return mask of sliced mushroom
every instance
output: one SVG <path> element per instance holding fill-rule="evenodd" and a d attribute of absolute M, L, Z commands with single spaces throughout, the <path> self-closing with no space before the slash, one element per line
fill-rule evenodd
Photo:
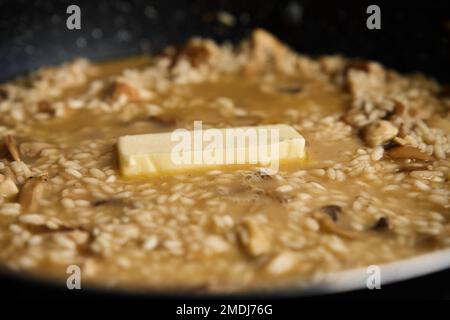
<path fill-rule="evenodd" d="M 313 214 L 313 217 L 317 219 L 319 222 L 322 228 L 331 233 L 333 233 L 344 238 L 355 240 L 364 238 L 363 234 L 357 231 L 347 229 L 336 224 L 330 216 L 321 212 L 317 212 Z"/>
<path fill-rule="evenodd" d="M 396 143 L 394 139 L 390 139 L 392 140 L 389 140 L 385 142 L 384 142 L 382 146 L 384 150 L 388 150 L 398 146 L 400 145 Z"/>
<path fill-rule="evenodd" d="M 110 198 L 107 198 L 103 199 L 98 199 L 91 201 L 91 204 L 96 207 L 98 206 L 107 205 L 112 205 L 119 204 L 123 203 L 123 199 Z"/>
<path fill-rule="evenodd" d="M 389 219 L 385 217 L 380 217 L 374 225 L 373 224 L 372 230 L 380 231 L 387 230 L 391 228 L 391 225 Z"/>
<path fill-rule="evenodd" d="M 91 201 L 91 205 L 95 207 L 102 206 L 108 206 L 116 208 L 124 208 L 124 207 L 137 209 L 135 208 L 142 208 L 143 206 L 142 202 L 135 200 L 128 199 L 122 198 L 116 198 L 112 197 L 110 198 L 96 199 Z"/>
<path fill-rule="evenodd" d="M 13 160 L 20 162 L 21 160 L 18 149 L 17 148 L 17 143 L 16 138 L 12 135 L 7 135 L 5 138 L 5 143 L 6 147 L 10 154 Z"/>
<path fill-rule="evenodd" d="M 332 220 L 336 222 L 338 220 L 339 216 L 339 215 L 342 211 L 342 208 L 336 205 L 328 205 L 321 208 L 321 211 L 328 215 Z"/>
<path fill-rule="evenodd" d="M 396 138 L 387 141 L 383 143 L 383 149 L 385 150 L 389 150 L 396 147 L 409 145 L 408 144 L 408 142 L 406 140 L 399 137 L 394 137 Z"/>
<path fill-rule="evenodd" d="M 19 162 L 22 166 L 23 171 L 26 177 L 30 177 L 32 175 L 30 170 L 26 164 L 21 160 L 20 154 L 17 148 L 17 143 L 16 138 L 12 135 L 7 135 L 5 138 L 5 145 L 10 155 L 13 160 Z"/>
<path fill-rule="evenodd" d="M 428 165 L 421 163 L 408 163 L 398 168 L 398 172 L 412 172 L 417 171 L 428 170 Z"/>
<path fill-rule="evenodd" d="M 40 199 L 43 197 L 46 185 L 47 179 L 46 174 L 41 176 L 31 177 L 25 182 L 20 191 L 19 198 L 19 202 L 21 205 L 22 213 L 26 213 L 31 212 L 36 210 Z"/>
<path fill-rule="evenodd" d="M 16 185 L 18 184 L 17 177 L 16 175 L 9 166 L 5 166 L 5 167 L 2 171 L 2 172 L 6 177 L 11 179 Z"/>
<path fill-rule="evenodd" d="M 398 137 L 396 137 L 392 139 L 392 142 L 398 145 L 399 146 L 404 146 L 408 144 L 408 142 L 402 138 Z"/>
<path fill-rule="evenodd" d="M 0 196 L 5 198 L 9 198 L 15 196 L 19 191 L 16 184 L 12 178 L 11 177 L 7 177 L 3 175 L 0 175 Z"/>
<path fill-rule="evenodd" d="M 381 145 L 385 142 L 394 138 L 398 133 L 398 128 L 393 125 L 388 121 L 383 120 L 379 120 L 370 124 L 363 128 L 362 134 L 363 138 L 367 145 L 371 147 L 375 147 Z"/>
<path fill-rule="evenodd" d="M 269 253 L 271 249 L 271 243 L 267 236 L 263 231 L 260 225 L 251 219 L 243 219 L 237 227 L 237 233 L 238 239 L 244 250 L 247 254 L 254 257 Z"/>
<path fill-rule="evenodd" d="M 248 63 L 244 66 L 243 71 L 244 75 L 251 75 L 264 70 L 271 69 L 269 68 L 279 69 L 288 51 L 287 49 L 278 39 L 268 32 L 262 29 L 256 29 L 252 34 L 250 40 L 250 58 Z"/>
<path fill-rule="evenodd" d="M 400 146 L 389 149 L 386 151 L 387 155 L 393 159 L 409 159 L 416 160 L 429 161 L 433 161 L 434 159 L 435 158 L 425 153 L 414 147 L 410 146 Z"/>

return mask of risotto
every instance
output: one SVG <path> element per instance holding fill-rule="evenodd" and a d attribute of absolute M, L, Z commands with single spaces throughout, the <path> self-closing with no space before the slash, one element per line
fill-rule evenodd
<path fill-rule="evenodd" d="M 450 246 L 450 90 L 421 74 L 402 75 L 373 61 L 345 58 L 337 55 L 312 58 L 297 54 L 264 30 L 255 30 L 249 38 L 238 45 L 218 44 L 206 39 L 193 39 L 180 47 L 169 47 L 162 54 L 100 63 L 79 59 L 60 66 L 44 68 L 26 77 L 0 85 L 0 132 L 3 142 L 0 160 L 0 262 L 5 269 L 46 278 L 65 279 L 68 265 L 79 265 L 83 281 L 95 285 L 125 288 L 230 291 L 255 289 L 296 280 L 302 282 L 329 273 L 402 259 Z M 205 172 L 188 172 L 167 176 L 127 179 L 121 176 L 117 158 L 117 138 L 124 135 L 173 131 L 177 128 L 191 129 L 196 120 L 202 120 L 204 129 L 275 124 L 289 124 L 305 137 L 308 161 L 283 165 L 277 174 L 269 175 L 258 167 L 241 169 L 216 169 Z"/>

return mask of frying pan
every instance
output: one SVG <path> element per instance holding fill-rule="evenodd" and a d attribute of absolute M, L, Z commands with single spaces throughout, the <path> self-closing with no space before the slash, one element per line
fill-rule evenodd
<path fill-rule="evenodd" d="M 348 1 L 290 0 L 239 1 L 175 0 L 154 1 L 60 0 L 0 0 L 0 81 L 5 81 L 24 74 L 43 66 L 57 64 L 81 56 L 96 60 L 101 60 L 148 52 L 158 52 L 167 45 L 178 44 L 193 36 L 211 37 L 220 42 L 240 40 L 256 27 L 262 27 L 270 31 L 297 51 L 314 56 L 339 53 L 349 57 L 360 57 L 380 61 L 385 65 L 403 72 L 422 72 L 444 83 L 450 82 L 450 13 L 448 1 L 423 1 L 416 3 L 409 1 L 382 2 Z M 443 285 L 450 280 L 450 271 L 443 271 L 429 276 L 386 287 L 382 292 L 386 296 L 421 294 L 425 296 L 450 297 L 450 288 Z M 2 289 L 10 295 L 42 295 L 59 296 L 69 292 L 56 285 L 18 277 L 11 275 L 1 275 L 0 282 Z M 369 30 L 366 26 L 368 4 L 378 4 L 381 9 L 381 30 Z M 67 7 L 76 3 L 81 9 L 81 30 L 70 30 L 66 27 Z M 231 23 L 224 23 L 217 19 L 219 11 L 231 15 Z M 368 292 L 348 293 L 342 297 L 368 296 Z"/>

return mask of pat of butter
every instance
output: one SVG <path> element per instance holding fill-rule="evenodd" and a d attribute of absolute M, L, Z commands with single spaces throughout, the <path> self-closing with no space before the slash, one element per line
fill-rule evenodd
<path fill-rule="evenodd" d="M 118 154 L 121 172 L 124 177 L 151 176 L 189 173 L 193 171 L 202 171 L 211 170 L 215 168 L 256 166 L 268 167 L 277 171 L 279 162 L 304 160 L 306 156 L 305 149 L 305 139 L 293 127 L 286 125 L 270 125 L 247 127 L 239 127 L 220 129 L 200 129 L 194 125 L 194 130 L 178 129 L 172 132 L 122 136 L 118 140 Z"/>

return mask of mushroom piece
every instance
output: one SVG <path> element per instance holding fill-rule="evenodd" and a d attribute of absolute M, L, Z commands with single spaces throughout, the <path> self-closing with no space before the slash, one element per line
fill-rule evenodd
<path fill-rule="evenodd" d="M 30 170 L 26 164 L 21 160 L 20 154 L 17 148 L 17 143 L 16 138 L 12 135 L 7 135 L 5 138 L 5 142 L 4 142 L 7 149 L 13 160 L 18 162 L 22 165 L 23 171 L 28 178 L 32 175 Z"/>
<path fill-rule="evenodd" d="M 409 159 L 427 161 L 431 161 L 435 158 L 425 153 L 414 147 L 410 146 L 399 146 L 397 147 L 391 148 L 386 151 L 387 155 L 393 159 Z"/>
<path fill-rule="evenodd" d="M 244 219 L 237 227 L 237 233 L 238 239 L 246 253 L 251 256 L 254 257 L 266 254 L 271 251 L 271 244 L 265 233 L 264 233 L 259 224 L 257 224 L 254 220 L 250 219 Z"/>
<path fill-rule="evenodd" d="M 9 166 L 4 166 L 6 167 L 2 170 L 2 173 L 6 178 L 10 178 L 16 185 L 18 184 L 17 177 L 15 173 L 13 171 Z"/>
<path fill-rule="evenodd" d="M 364 235 L 362 233 L 352 230 L 346 229 L 342 227 L 337 225 L 329 215 L 325 214 L 322 213 L 324 212 L 314 212 L 313 217 L 317 219 L 319 222 L 322 228 L 331 233 L 333 233 L 344 238 L 355 240 L 364 238 Z"/>
<path fill-rule="evenodd" d="M 321 208 L 321 211 L 328 215 L 332 220 L 336 222 L 338 219 L 339 215 L 342 211 L 342 209 L 340 206 L 334 205 L 328 205 Z"/>
<path fill-rule="evenodd" d="M 284 60 L 288 51 L 288 50 L 278 39 L 268 32 L 262 29 L 256 29 L 252 34 L 249 42 L 250 48 L 250 55 L 249 62 L 244 66 L 243 71 L 244 75 L 249 75 L 254 74 L 268 68 L 279 69 L 281 64 Z"/>
<path fill-rule="evenodd" d="M 363 128 L 362 134 L 363 138 L 367 145 L 371 147 L 375 147 L 383 144 L 383 143 L 396 137 L 399 131 L 398 128 L 393 125 L 388 121 L 384 120 L 379 120 L 370 124 Z"/>
<path fill-rule="evenodd" d="M 105 198 L 95 199 L 91 201 L 91 205 L 95 207 L 101 206 L 105 206 L 109 205 L 110 206 L 127 207 L 134 208 L 139 206 L 139 202 L 135 201 L 134 202 L 129 199 L 116 198 L 112 197 L 110 198 Z"/>
<path fill-rule="evenodd" d="M 389 219 L 385 217 L 380 217 L 374 225 L 373 224 L 372 230 L 381 231 L 387 230 L 391 228 L 391 225 Z"/>
<path fill-rule="evenodd" d="M 18 149 L 17 148 L 17 143 L 16 138 L 12 135 L 7 135 L 5 138 L 5 143 L 6 147 L 9 152 L 11 156 L 14 161 L 20 162 L 21 160 Z"/>
<path fill-rule="evenodd" d="M 109 198 L 106 198 L 102 199 L 98 199 L 91 201 L 92 206 L 97 207 L 97 206 L 108 205 L 120 205 L 124 203 L 124 201 L 123 199 Z"/>
<path fill-rule="evenodd" d="M 391 149 L 395 147 L 401 146 L 405 146 L 409 143 L 407 141 L 402 138 L 398 137 L 394 137 L 394 138 L 385 142 L 384 142 L 382 146 L 385 151 Z"/>
<path fill-rule="evenodd" d="M 0 175 L 0 196 L 5 198 L 9 198 L 15 196 L 19 191 L 16 184 L 12 178 L 2 175 Z"/>
<path fill-rule="evenodd" d="M 34 211 L 37 208 L 39 199 L 43 197 L 46 185 L 47 178 L 46 174 L 41 176 L 31 177 L 25 182 L 20 191 L 19 198 L 19 202 L 21 205 L 22 213 L 26 213 Z"/>

